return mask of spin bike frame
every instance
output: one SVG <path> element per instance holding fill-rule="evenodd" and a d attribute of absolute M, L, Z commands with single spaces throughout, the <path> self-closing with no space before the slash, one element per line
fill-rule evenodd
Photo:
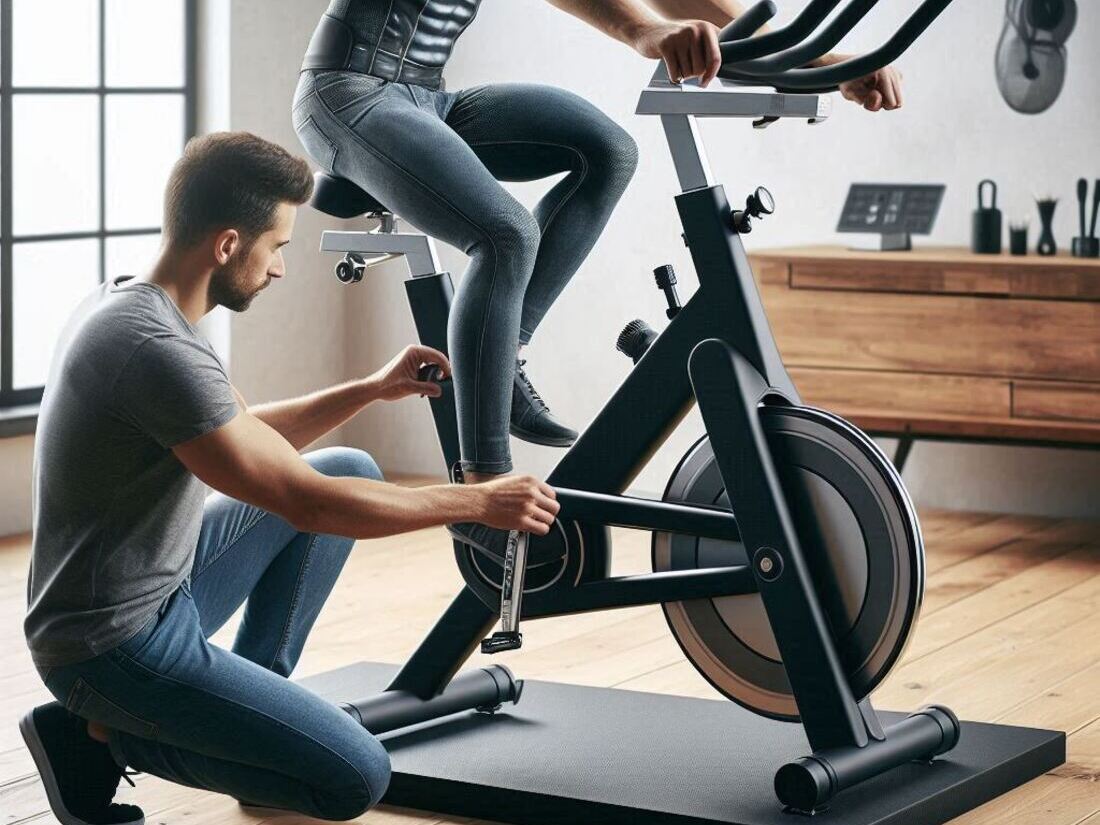
<path fill-rule="evenodd" d="M 713 183 L 696 117 L 753 118 L 759 127 L 788 116 L 816 122 L 828 117 L 831 102 L 826 96 L 755 91 L 723 81 L 709 89 L 671 84 L 660 69 L 638 103 L 638 114 L 660 116 L 682 190 L 675 200 L 700 285 L 547 478 L 562 508 L 558 520 L 688 534 L 744 543 L 749 565 L 613 578 L 605 567 L 572 587 L 560 585 L 524 597 L 523 619 L 701 598 L 760 593 L 813 754 L 781 768 L 775 786 L 781 802 L 801 810 L 815 810 L 841 789 L 910 760 L 929 760 L 954 746 L 959 726 L 949 710 L 929 707 L 883 730 L 869 700 L 854 698 L 807 567 L 759 418 L 762 405 L 800 405 L 800 398 L 779 356 L 724 189 Z M 373 732 L 379 733 L 472 707 L 487 708 L 518 697 L 520 686 L 503 667 L 455 674 L 495 624 L 500 606 L 487 604 L 466 584 L 384 693 L 344 707 Z M 724 483 L 737 512 L 626 497 L 623 491 L 687 413 L 697 401 Z M 453 285 L 449 273 L 441 272 L 431 238 L 395 232 L 393 217 L 385 214 L 383 226 L 371 232 L 324 232 L 321 250 L 354 254 L 368 266 L 403 254 L 410 266 L 407 293 L 421 343 L 444 352 Z M 453 390 L 448 380 L 430 406 L 447 466 L 459 458 Z"/>

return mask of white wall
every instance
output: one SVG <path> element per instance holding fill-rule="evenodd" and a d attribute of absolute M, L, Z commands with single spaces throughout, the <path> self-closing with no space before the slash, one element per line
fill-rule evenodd
<path fill-rule="evenodd" d="M 1096 148 L 1100 125 L 1095 86 L 1100 78 L 1100 8 L 1082 2 L 1077 32 L 1069 42 L 1069 73 L 1063 96 L 1047 114 L 1029 118 L 1012 113 L 999 97 L 991 65 L 1003 19 L 1002 0 L 957 1 L 899 64 L 906 77 L 904 109 L 872 116 L 838 99 L 832 119 L 820 127 L 784 122 L 760 132 L 743 123 L 711 120 L 704 125 L 714 171 L 734 201 L 760 182 L 768 185 L 779 203 L 778 214 L 747 239 L 750 248 L 823 241 L 844 242 L 832 232 L 849 183 L 856 180 L 946 182 L 948 192 L 931 243 L 967 245 L 976 182 L 987 175 L 999 181 L 1006 219 L 1033 213 L 1032 194 L 1052 192 L 1063 198 L 1055 230 L 1063 246 L 1074 233 L 1073 184 L 1079 175 L 1100 176 Z M 661 295 L 653 287 L 649 271 L 659 263 L 675 263 L 686 294 L 694 281 L 674 209 L 675 179 L 658 121 L 633 115 L 638 94 L 654 64 L 540 0 L 488 1 L 456 49 L 447 77 L 450 88 L 510 80 L 550 83 L 577 91 L 633 133 L 641 148 L 641 168 L 601 241 L 547 319 L 529 350 L 531 373 L 556 414 L 576 425 L 584 425 L 626 374 L 630 363 L 613 350 L 615 337 L 625 321 L 642 316 L 655 325 L 663 320 Z M 1095 515 L 1100 472 L 1095 453 L 928 444 L 915 447 L 906 476 L 917 499 L 924 505 L 1074 515 Z M 401 267 L 392 265 L 352 291 L 348 367 L 363 369 L 415 337 L 400 283 Z M 437 472 L 441 464 L 426 405 L 412 401 L 365 413 L 346 433 L 373 452 L 388 471 Z M 637 480 L 638 491 L 660 491 L 674 461 L 702 430 L 693 415 Z M 867 18 L 865 30 L 842 46 L 857 51 L 878 44 L 913 4 L 883 4 Z M 517 468 L 545 474 L 556 461 L 556 451 L 513 442 Z M 508 185 L 530 206 L 548 184 Z M 457 276 L 465 267 L 464 255 L 443 247 L 444 264 Z M 803 5 L 787 0 L 780 21 L 788 18 Z"/>
<path fill-rule="evenodd" d="M 332 258 L 318 252 L 320 231 L 334 222 L 305 207 L 299 210 L 293 242 L 285 250 L 288 275 L 259 297 L 248 311 L 232 318 L 232 378 L 250 404 L 296 395 L 336 383 L 348 377 L 345 354 L 344 294 L 331 274 Z M 325 0 L 232 0 L 231 103 L 231 129 L 251 131 L 298 154 L 303 152 L 291 125 L 291 103 L 298 76 L 298 69 L 314 26 L 327 5 Z M 339 439 L 335 433 L 326 443 Z"/>

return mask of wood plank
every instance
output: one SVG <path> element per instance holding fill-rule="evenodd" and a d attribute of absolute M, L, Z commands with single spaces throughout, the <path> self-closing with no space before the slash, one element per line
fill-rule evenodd
<path fill-rule="evenodd" d="M 1012 415 L 1023 418 L 1038 419 L 1064 419 L 1077 421 L 1100 422 L 1100 385 L 1046 382 L 1013 381 L 1012 386 Z"/>
<path fill-rule="evenodd" d="M 1059 302 L 975 297 L 962 300 L 949 296 L 877 293 L 862 293 L 857 301 L 847 294 L 822 290 L 788 289 L 780 285 L 763 284 L 760 291 L 787 367 L 831 367 L 1008 377 L 1100 381 L 1100 302 Z M 1026 330 L 1026 334 L 1006 334 L 1006 330 Z"/>
<path fill-rule="evenodd" d="M 925 540 L 926 552 L 925 570 L 928 577 L 978 555 L 991 552 L 1018 540 L 1052 528 L 1058 522 L 1042 517 L 1008 514 L 985 514 L 983 518 L 969 523 L 960 523 L 958 529 L 948 531 L 936 530 L 935 526 L 938 521 L 935 517 L 921 517 L 922 531 Z"/>
<path fill-rule="evenodd" d="M 872 409 L 851 407 L 831 410 L 836 414 L 850 421 L 866 432 L 877 434 L 913 434 L 929 436 L 960 437 L 987 440 L 995 439 L 1069 443 L 1084 445 L 1100 444 L 1100 425 L 1086 422 L 1006 418 L 1002 419 L 967 416 L 912 414 L 907 411 Z"/>
<path fill-rule="evenodd" d="M 1100 259 L 1078 259 L 1065 252 L 1052 256 L 975 255 L 967 247 L 922 245 L 906 251 L 887 251 L 855 250 L 839 245 L 818 244 L 756 249 L 752 251 L 750 258 L 774 261 L 809 261 L 818 260 L 841 261 L 855 260 L 863 262 L 907 264 L 918 263 L 945 265 L 965 265 L 978 264 L 997 267 L 1034 269 L 1040 271 L 1067 269 L 1079 269 L 1100 277 Z"/>
<path fill-rule="evenodd" d="M 1100 300 L 1100 280 L 1093 266 L 1082 266 L 1081 262 L 1086 259 L 1071 259 L 1042 266 L 1038 265 L 1014 266 L 1007 270 L 1009 281 L 1009 292 L 1013 297 L 1046 298 L 1065 300 Z"/>
<path fill-rule="evenodd" d="M 1076 586 L 980 631 L 966 635 L 953 643 L 914 660 L 906 659 L 894 670 L 875 694 L 877 704 L 886 708 L 916 707 L 930 703 L 941 703 L 952 707 L 961 717 L 983 721 L 993 719 L 1062 679 L 1067 671 L 1075 672 L 1091 665 L 1097 656 L 1094 646 L 1081 644 L 1082 634 L 1089 635 L 1095 628 L 1095 614 L 1100 605 L 1100 572 Z"/>
<path fill-rule="evenodd" d="M 860 409 L 885 410 L 904 410 L 907 417 L 921 414 L 971 416 L 986 418 L 1009 418 L 1012 414 L 1012 381 L 1002 378 L 834 368 L 795 367 L 788 370 L 799 392 L 806 404 L 834 411 Z"/>
<path fill-rule="evenodd" d="M 1046 560 L 1060 556 L 1080 547 L 1093 548 L 1096 544 L 1098 529 L 1092 522 L 1050 522 L 1039 530 L 1016 536 L 992 549 L 988 549 L 960 561 L 947 570 L 940 568 L 927 574 L 922 615 L 929 616 L 944 608 L 1007 579 L 1026 573 Z M 1080 566 L 1086 571 L 1091 571 L 1091 566 L 1086 562 Z M 1069 584 L 1080 583 L 1079 578 Z"/>
<path fill-rule="evenodd" d="M 1010 288 L 1008 274 L 989 265 L 959 263 L 947 266 L 940 263 L 916 263 L 876 262 L 853 258 L 835 261 L 791 262 L 790 267 L 790 289 L 799 289 L 928 294 L 942 294 L 1008 296 Z"/>
<path fill-rule="evenodd" d="M 1056 556 L 1045 563 L 1037 563 L 1028 555 L 1036 549 L 1032 542 L 1020 543 L 979 557 L 984 561 L 1012 553 L 1019 562 L 1002 565 L 974 565 L 963 583 L 937 581 L 928 583 L 939 603 L 923 611 L 917 632 L 907 652 L 907 661 L 917 660 L 966 636 L 992 626 L 1028 608 L 1072 588 L 1095 570 L 1096 546 L 1091 544 L 1078 545 L 1076 550 L 1060 555 L 1064 551 L 1058 550 L 1034 554 Z"/>
<path fill-rule="evenodd" d="M 1099 808 L 1098 790 L 1094 784 L 1047 775 L 1037 779 L 952 821 L 949 825 L 1074 825 Z"/>
<path fill-rule="evenodd" d="M 1005 724 L 1033 727 L 1045 727 L 1073 733 L 1096 721 L 1100 714 L 1100 710 L 1094 702 L 1086 701 L 1090 697 L 1095 697 L 1100 686 L 1100 660 L 1052 685 L 1039 695 L 1025 701 L 997 717 L 995 721 Z"/>

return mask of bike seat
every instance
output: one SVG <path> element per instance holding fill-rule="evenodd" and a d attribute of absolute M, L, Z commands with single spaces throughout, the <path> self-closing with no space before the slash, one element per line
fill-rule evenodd
<path fill-rule="evenodd" d="M 311 204 L 314 208 L 326 214 L 343 219 L 352 218 L 371 213 L 390 212 L 387 208 L 371 195 L 351 181 L 324 173 L 319 172 L 314 174 L 315 186 Z"/>

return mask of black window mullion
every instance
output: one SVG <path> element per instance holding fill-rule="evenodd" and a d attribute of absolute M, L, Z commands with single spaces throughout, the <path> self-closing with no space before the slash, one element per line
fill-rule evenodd
<path fill-rule="evenodd" d="M 185 127 L 184 143 L 198 133 L 198 66 L 197 62 L 198 10 L 198 0 L 185 0 L 185 35 L 184 46 L 185 68 L 184 82 L 186 87 L 185 98 Z"/>
<path fill-rule="evenodd" d="M 106 170 L 106 95 L 101 91 L 99 95 L 99 225 L 101 236 L 98 243 L 99 261 L 99 282 L 103 283 L 106 278 L 106 240 L 102 235 L 106 230 L 106 193 L 107 189 Z M 106 0 L 99 0 L 99 85 L 101 90 L 106 86 L 106 49 L 107 45 L 106 28 Z"/>
<path fill-rule="evenodd" d="M 12 45 L 13 0 L 0 0 L 0 408 L 13 404 L 13 305 L 12 236 L 13 224 L 12 213 L 13 171 L 12 74 L 13 68 Z"/>

